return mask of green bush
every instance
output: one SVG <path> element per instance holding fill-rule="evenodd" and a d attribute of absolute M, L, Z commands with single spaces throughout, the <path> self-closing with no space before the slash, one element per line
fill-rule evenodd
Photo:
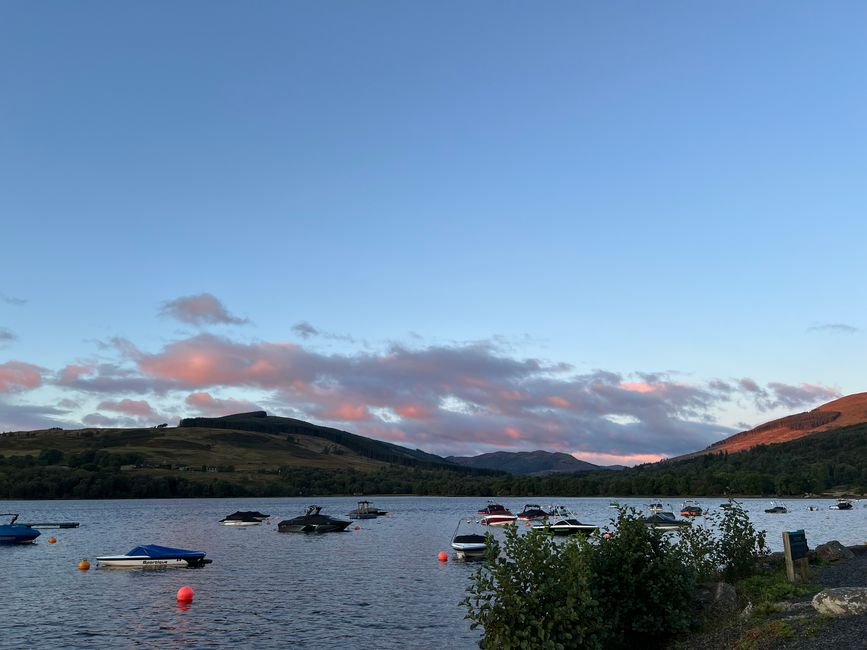
<path fill-rule="evenodd" d="M 487 560 L 474 574 L 463 603 L 472 628 L 484 628 L 483 646 L 491 648 L 631 648 L 657 644 L 665 638 L 688 630 L 695 620 L 695 593 L 699 581 L 752 574 L 757 559 L 766 552 L 763 532 L 756 532 L 743 508 L 733 501 L 723 515 L 709 515 L 717 530 L 699 525 L 683 529 L 675 536 L 647 527 L 635 510 L 620 509 L 613 531 L 595 535 L 588 539 L 571 539 L 562 544 L 547 536 L 534 531 L 522 536 L 516 527 L 508 528 L 501 552 L 490 545 Z"/>
<path fill-rule="evenodd" d="M 556 649 L 565 648 L 603 648 L 597 632 L 602 622 L 601 612 L 590 591 L 591 570 L 587 562 L 590 556 L 586 540 L 571 540 L 560 547 L 546 534 L 534 530 L 521 537 L 516 527 L 507 527 L 502 556 L 489 537 L 488 556 L 485 564 L 475 574 L 467 597 L 461 602 L 468 610 L 467 618 L 472 621 L 471 628 L 484 627 L 484 647 L 501 649 L 524 648 Z"/>
<path fill-rule="evenodd" d="M 766 543 L 765 531 L 756 531 L 743 507 L 735 501 L 730 500 L 728 508 L 723 511 L 723 515 L 718 524 L 719 532 L 718 552 L 722 577 L 733 580 L 745 577 L 753 573 L 757 561 L 769 553 Z"/>
<path fill-rule="evenodd" d="M 622 509 L 619 513 L 613 535 L 608 539 L 602 539 L 587 548 L 592 552 L 589 561 L 592 568 L 592 592 L 605 613 L 606 637 L 608 647 L 632 648 L 688 629 L 692 618 L 692 597 L 695 589 L 696 575 L 693 569 L 682 561 L 682 554 L 669 535 L 647 527 L 634 511 Z"/>

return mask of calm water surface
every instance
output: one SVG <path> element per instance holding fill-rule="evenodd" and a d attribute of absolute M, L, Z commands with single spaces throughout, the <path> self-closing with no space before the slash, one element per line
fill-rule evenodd
<path fill-rule="evenodd" d="M 3 622 L 0 647 L 56 647 L 203 648 L 245 645 L 250 647 L 475 648 L 478 634 L 471 631 L 459 604 L 475 566 L 455 561 L 437 562 L 437 553 L 446 550 L 457 522 L 485 505 L 484 498 L 380 497 L 371 501 L 394 515 L 353 523 L 347 533 L 314 535 L 276 533 L 276 522 L 301 514 L 309 499 L 217 499 L 0 502 L 0 512 L 21 512 L 21 521 L 79 521 L 82 527 L 70 530 L 44 530 L 35 545 L 0 546 L 0 618 Z M 829 511 L 832 500 L 780 500 L 791 512 L 786 515 L 765 515 L 770 501 L 747 498 L 744 502 L 756 527 L 767 530 L 771 550 L 781 550 L 781 531 L 804 528 L 811 547 L 834 538 L 848 545 L 865 543 L 866 508 L 856 500 L 854 511 Z M 202 569 L 132 570 L 104 569 L 76 570 L 80 559 L 125 552 L 136 545 L 149 543 L 204 550 L 214 562 Z M 517 512 L 526 501 L 569 504 L 587 523 L 604 524 L 611 519 L 610 499 L 509 499 L 502 501 Z M 217 521 L 234 510 L 258 510 L 271 514 L 270 526 L 224 527 Z M 358 501 L 353 498 L 319 498 L 324 513 L 342 518 Z M 190 607 L 180 608 L 174 599 L 178 589 L 188 583 L 197 593 Z M 620 503 L 643 508 L 648 500 L 618 499 Z M 717 509 L 721 498 L 701 500 L 703 507 Z M 45 541 L 53 534 L 56 544 Z"/>

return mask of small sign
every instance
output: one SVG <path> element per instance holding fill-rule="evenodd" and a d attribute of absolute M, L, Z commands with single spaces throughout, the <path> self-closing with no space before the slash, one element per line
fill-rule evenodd
<path fill-rule="evenodd" d="M 808 565 L 808 553 L 809 551 L 804 530 L 800 530 L 789 532 L 783 532 L 784 551 L 787 574 L 788 579 L 792 582 L 796 582 L 795 567 L 796 562 L 798 566 L 798 576 L 802 582 L 806 582 L 809 576 Z"/>

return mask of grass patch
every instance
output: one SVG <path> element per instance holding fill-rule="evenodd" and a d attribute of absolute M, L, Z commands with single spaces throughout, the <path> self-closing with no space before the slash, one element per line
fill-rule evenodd
<path fill-rule="evenodd" d="M 794 636 L 794 631 L 789 623 L 785 621 L 770 621 L 748 629 L 740 637 L 736 642 L 734 646 L 734 650 L 762 650 L 769 647 L 786 638 L 790 638 Z"/>
<path fill-rule="evenodd" d="M 738 592 L 744 600 L 752 602 L 754 611 L 759 614 L 767 614 L 776 611 L 775 603 L 817 593 L 822 587 L 818 585 L 806 583 L 793 583 L 788 581 L 784 569 L 779 569 L 772 572 L 754 575 L 737 583 L 736 588 Z"/>

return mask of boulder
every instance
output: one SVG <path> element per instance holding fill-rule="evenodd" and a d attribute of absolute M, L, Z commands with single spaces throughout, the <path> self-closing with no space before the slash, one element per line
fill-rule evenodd
<path fill-rule="evenodd" d="M 815 551 L 818 558 L 825 561 L 833 562 L 852 559 L 855 556 L 853 552 L 838 541 L 833 540 L 816 547 Z"/>
<path fill-rule="evenodd" d="M 867 613 L 867 588 L 853 587 L 825 589 L 814 596 L 812 600 L 813 607 L 821 614 L 833 616 L 858 615 Z"/>
<path fill-rule="evenodd" d="M 707 614 L 713 616 L 726 616 L 734 614 L 738 608 L 738 600 L 735 588 L 730 584 L 723 582 L 710 582 L 701 584 L 696 597 L 701 609 Z"/>

